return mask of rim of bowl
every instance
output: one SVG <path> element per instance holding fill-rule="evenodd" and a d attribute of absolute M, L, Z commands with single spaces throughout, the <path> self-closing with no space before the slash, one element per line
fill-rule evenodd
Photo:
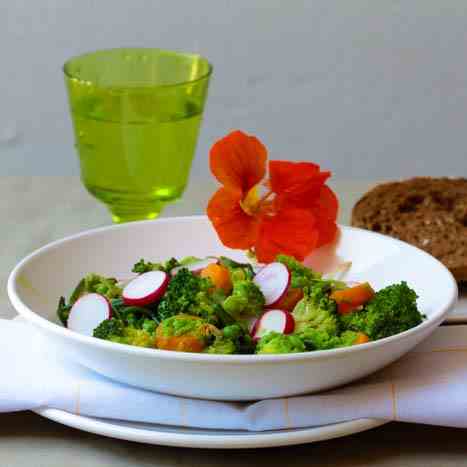
<path fill-rule="evenodd" d="M 26 256 L 14 267 L 9 276 L 7 284 L 7 290 L 8 296 L 16 311 L 34 324 L 47 331 L 83 344 L 120 353 L 139 355 L 146 357 L 169 359 L 203 363 L 247 364 L 264 363 L 270 363 L 331 358 L 382 346 L 388 343 L 401 340 L 407 337 L 421 333 L 427 328 L 434 327 L 441 323 L 446 314 L 451 310 L 457 301 L 458 293 L 457 283 L 448 269 L 438 260 L 421 249 L 400 240 L 374 232 L 350 226 L 338 225 L 342 230 L 363 232 L 368 235 L 380 237 L 389 242 L 394 242 L 420 255 L 426 256 L 445 272 L 450 289 L 450 299 L 433 316 L 429 317 L 419 325 L 406 331 L 381 339 L 358 345 L 333 349 L 284 354 L 259 355 L 255 354 L 240 355 L 238 354 L 230 355 L 181 352 L 158 349 L 144 348 L 111 342 L 76 333 L 37 314 L 24 303 L 17 292 L 17 279 L 28 262 L 33 259 L 76 239 L 91 236 L 101 232 L 124 229 L 139 224 L 151 224 L 202 221 L 206 221 L 208 216 L 200 215 L 186 216 L 171 217 L 153 220 L 146 220 L 100 227 L 77 233 L 49 243 Z"/>

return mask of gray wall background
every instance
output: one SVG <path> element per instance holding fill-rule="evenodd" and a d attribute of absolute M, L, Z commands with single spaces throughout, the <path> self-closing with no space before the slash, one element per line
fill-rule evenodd
<path fill-rule="evenodd" d="M 40 175 L 78 174 L 79 170 L 74 148 L 61 67 L 69 56 L 100 48 L 134 46 L 172 48 L 203 53 L 213 62 L 215 70 L 193 172 L 194 177 L 207 176 L 207 152 L 213 141 L 233 128 L 240 128 L 257 135 L 268 145 L 271 158 L 313 160 L 334 171 L 335 178 L 390 178 L 424 174 L 467 175 L 467 2 L 463 0 L 364 1 L 224 0 L 103 0 L 94 2 L 89 0 L 1 0 L 0 11 L 0 175 Z"/>

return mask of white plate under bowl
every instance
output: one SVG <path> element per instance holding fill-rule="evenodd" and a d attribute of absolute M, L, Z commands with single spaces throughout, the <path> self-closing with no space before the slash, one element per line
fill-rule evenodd
<path fill-rule="evenodd" d="M 256 432 L 225 430 L 208 430 L 187 428 L 109 420 L 77 415 L 54 409 L 40 409 L 34 411 L 39 415 L 68 426 L 92 433 L 124 440 L 144 443 L 178 447 L 226 449 L 258 448 L 275 447 L 316 442 L 341 437 L 375 428 L 388 422 L 387 421 L 372 419 L 360 419 L 352 421 L 310 428 Z"/>
<path fill-rule="evenodd" d="M 167 351 L 134 347 L 110 342 L 78 334 L 59 326 L 55 313 L 58 296 L 69 294 L 81 277 L 90 272 L 119 277 L 127 277 L 132 265 L 141 258 L 157 261 L 172 256 L 188 256 L 227 255 L 239 260 L 246 260 L 242 252 L 229 250 L 222 245 L 210 223 L 204 215 L 131 223 L 92 230 L 57 241 L 34 252 L 18 264 L 9 277 L 8 286 L 9 298 L 18 312 L 41 331 L 52 345 L 81 364 L 112 379 L 138 387 L 183 396 L 222 400 L 254 400 L 316 392 L 345 384 L 374 372 L 396 360 L 433 332 L 452 309 L 457 299 L 457 287 L 452 275 L 440 262 L 421 250 L 392 238 L 361 229 L 341 226 L 341 233 L 335 245 L 316 252 L 310 259 L 310 264 L 319 270 L 331 269 L 344 260 L 353 261 L 348 280 L 368 281 L 377 289 L 405 279 L 419 294 L 419 307 L 428 318 L 419 326 L 394 336 L 357 346 L 323 351 L 276 355 L 216 355 Z"/>

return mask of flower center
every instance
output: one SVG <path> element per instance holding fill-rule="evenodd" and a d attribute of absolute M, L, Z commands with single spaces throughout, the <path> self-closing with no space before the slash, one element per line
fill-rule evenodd
<path fill-rule="evenodd" d="M 245 213 L 251 216 L 253 216 L 264 213 L 267 213 L 271 210 L 272 206 L 270 198 L 274 194 L 271 190 L 267 191 L 264 195 L 260 196 L 259 191 L 261 185 L 256 185 L 250 189 L 244 199 L 240 201 L 240 205 Z"/>

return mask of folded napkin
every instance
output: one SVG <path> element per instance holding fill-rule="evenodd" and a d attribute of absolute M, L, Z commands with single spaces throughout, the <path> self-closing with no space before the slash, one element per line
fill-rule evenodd
<path fill-rule="evenodd" d="M 141 422 L 218 429 L 242 429 L 255 431 L 316 426 L 362 418 L 373 418 L 459 427 L 467 427 L 467 326 L 451 326 L 439 328 L 428 340 L 397 362 L 370 377 L 348 386 L 315 395 L 241 403 L 206 401 L 172 396 L 139 389 L 116 383 L 56 355 L 48 347 L 46 340 L 29 323 L 0 320 L 0 365 L 2 372 L 0 387 L 0 412 L 6 412 L 48 407 L 83 415 Z"/>

